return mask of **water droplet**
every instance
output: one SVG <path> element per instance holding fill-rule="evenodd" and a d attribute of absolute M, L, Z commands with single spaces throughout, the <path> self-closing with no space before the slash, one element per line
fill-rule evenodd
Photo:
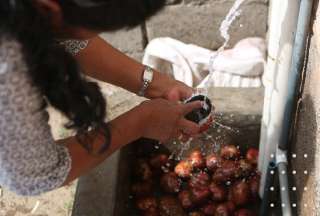
<path fill-rule="evenodd" d="M 270 187 L 270 191 L 274 191 L 274 187 Z"/>
<path fill-rule="evenodd" d="M 271 207 L 273 208 L 274 207 L 274 203 L 271 203 L 270 206 Z"/>
<path fill-rule="evenodd" d="M 296 203 L 293 203 L 292 206 L 293 207 L 295 208 L 297 206 Z"/>

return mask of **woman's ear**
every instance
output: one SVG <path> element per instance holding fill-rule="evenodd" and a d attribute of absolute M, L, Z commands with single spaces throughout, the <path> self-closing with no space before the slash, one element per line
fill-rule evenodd
<path fill-rule="evenodd" d="M 36 7 L 42 15 L 48 17 L 51 21 L 52 25 L 57 28 L 62 27 L 64 22 L 63 21 L 63 14 L 60 6 L 57 0 L 33 0 Z"/>

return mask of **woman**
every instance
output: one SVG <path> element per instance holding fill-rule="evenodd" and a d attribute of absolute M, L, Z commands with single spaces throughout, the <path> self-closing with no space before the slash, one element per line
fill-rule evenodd
<path fill-rule="evenodd" d="M 116 150 L 141 137 L 151 138 L 163 141 L 182 135 L 193 136 L 199 132 L 199 126 L 183 118 L 185 114 L 202 105 L 197 102 L 185 106 L 177 102 L 192 95 L 192 89 L 125 56 L 97 36 L 99 32 L 119 29 L 125 27 L 134 27 L 161 9 L 165 0 L 0 0 L 0 184 L 21 195 L 36 195 L 65 185 L 97 166 Z M 97 85 L 85 79 L 81 72 L 98 79 L 114 84 L 151 99 L 108 123 L 104 122 L 106 103 Z M 67 126 L 76 130 L 78 135 L 63 140 L 53 141 L 44 108 L 49 103 L 67 116 L 70 122 Z M 71 54 L 67 52 L 59 45 L 63 40 Z M 79 41 L 64 41 L 69 39 L 76 39 Z"/>

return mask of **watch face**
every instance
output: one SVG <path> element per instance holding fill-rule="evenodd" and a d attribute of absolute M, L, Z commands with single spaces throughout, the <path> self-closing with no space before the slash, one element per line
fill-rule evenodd
<path fill-rule="evenodd" d="M 153 72 L 148 70 L 146 70 L 144 74 L 144 77 L 143 77 L 145 81 L 147 81 L 151 82 L 153 78 Z"/>

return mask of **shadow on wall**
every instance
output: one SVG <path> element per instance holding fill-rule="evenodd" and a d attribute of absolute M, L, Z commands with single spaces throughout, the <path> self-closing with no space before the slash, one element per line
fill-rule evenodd
<path fill-rule="evenodd" d="M 291 147 L 291 155 L 289 155 L 289 159 L 291 163 L 291 168 L 288 175 L 291 182 L 291 191 L 292 203 L 296 203 L 297 206 L 296 211 L 297 215 L 315 215 L 315 189 L 315 159 L 316 155 L 317 135 L 317 126 L 316 117 L 315 106 L 314 102 L 309 94 L 303 96 L 301 108 L 297 121 L 298 121 L 296 131 L 296 138 Z M 296 157 L 293 155 L 296 154 Z"/>

